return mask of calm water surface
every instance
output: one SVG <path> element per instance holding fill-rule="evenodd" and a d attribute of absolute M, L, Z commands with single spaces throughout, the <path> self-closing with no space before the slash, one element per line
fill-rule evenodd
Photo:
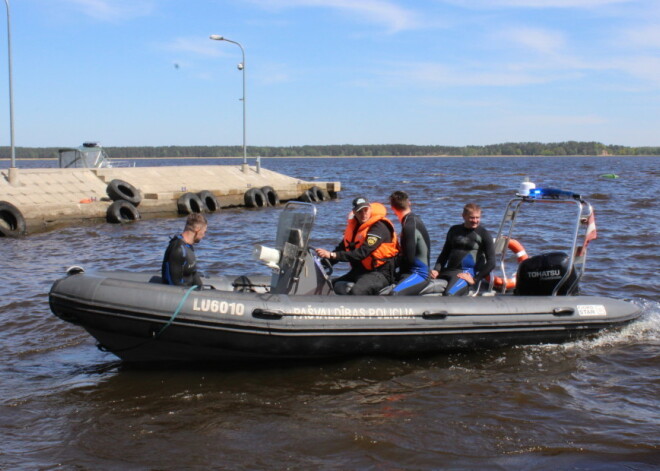
<path fill-rule="evenodd" d="M 138 369 L 122 366 L 112 354 L 100 352 L 86 332 L 51 315 L 46 297 L 51 284 L 69 265 L 157 272 L 169 236 L 182 231 L 182 218 L 144 220 L 127 226 L 102 224 L 65 228 L 16 240 L 0 239 L 1 314 L 0 413 L 0 469 L 150 470 L 265 469 L 638 469 L 660 469 L 660 359 L 660 298 L 657 287 L 660 265 L 657 194 L 660 158 L 550 158 L 264 159 L 264 167 L 304 179 L 343 182 L 340 200 L 319 204 L 313 245 L 332 248 L 340 237 L 351 198 L 361 194 L 384 202 L 393 189 L 408 190 L 433 239 L 433 258 L 437 257 L 449 225 L 459 223 L 462 204 L 473 200 L 483 207 L 483 225 L 496 231 L 503 209 L 524 176 L 546 186 L 560 187 L 581 193 L 595 206 L 599 238 L 590 245 L 588 271 L 582 283 L 582 292 L 631 299 L 643 307 L 643 318 L 624 329 L 579 342 L 410 359 L 360 358 L 339 362 L 264 369 Z M 279 209 L 227 210 L 211 215 L 209 233 L 197 250 L 205 273 L 268 273 L 249 258 L 253 243 L 272 244 Z M 532 226 L 518 237 L 530 253 L 559 248 L 566 235 L 554 236 L 564 217 L 538 211 L 519 222 Z M 189 161 L 138 161 L 138 165 L 226 164 L 230 161 L 199 160 Z M 606 172 L 621 175 L 616 181 L 599 177 Z M 19 160 L 19 168 L 34 164 Z"/>

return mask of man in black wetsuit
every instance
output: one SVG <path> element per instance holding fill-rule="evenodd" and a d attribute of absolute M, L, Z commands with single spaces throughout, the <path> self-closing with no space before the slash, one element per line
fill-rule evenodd
<path fill-rule="evenodd" d="M 403 191 L 395 191 L 389 196 L 391 208 L 401 223 L 402 228 L 399 240 L 400 251 L 398 259 L 399 273 L 397 284 L 392 291 L 392 295 L 417 295 L 426 285 L 429 278 L 430 264 L 430 239 L 426 228 L 420 217 L 411 211 L 411 205 L 408 194 Z"/>
<path fill-rule="evenodd" d="M 449 230 L 442 250 L 431 273 L 431 278 L 447 279 L 448 284 L 444 292 L 444 296 L 463 295 L 468 292 L 471 285 L 477 284 L 488 275 L 495 265 L 495 251 L 493 239 L 489 231 L 480 225 L 481 209 L 478 205 L 470 203 L 465 206 L 463 212 L 464 223 L 452 226 Z"/>
<path fill-rule="evenodd" d="M 182 234 L 171 238 L 170 242 L 165 252 L 163 260 L 161 274 L 163 283 L 171 285 L 196 286 L 201 290 L 202 284 L 201 277 L 197 271 L 196 260 L 193 245 L 200 242 L 206 233 L 208 223 L 204 215 L 200 213 L 192 213 L 187 217 L 185 226 Z"/>

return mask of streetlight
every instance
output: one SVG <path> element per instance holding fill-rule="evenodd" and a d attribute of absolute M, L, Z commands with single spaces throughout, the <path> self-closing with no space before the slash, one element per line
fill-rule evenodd
<path fill-rule="evenodd" d="M 10 10 L 9 0 L 5 0 L 7 12 L 7 24 L 8 46 L 8 58 L 9 90 L 10 125 L 11 155 L 11 166 L 9 170 L 9 184 L 15 184 L 18 182 L 18 173 L 15 164 L 14 126 L 13 103 L 12 71 L 11 39 L 11 33 Z"/>
<path fill-rule="evenodd" d="M 242 102 L 243 106 L 243 158 L 242 171 L 247 173 L 248 169 L 246 146 L 246 106 L 245 83 L 245 54 L 243 46 L 239 43 L 235 41 L 226 38 L 220 35 L 210 35 L 210 40 L 225 41 L 237 45 L 241 49 L 242 55 L 242 62 L 238 64 L 238 70 L 242 71 L 243 86 L 242 90 L 243 90 Z"/>

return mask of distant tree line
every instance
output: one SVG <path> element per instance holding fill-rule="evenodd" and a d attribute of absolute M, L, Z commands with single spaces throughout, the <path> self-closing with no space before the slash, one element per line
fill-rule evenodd
<path fill-rule="evenodd" d="M 315 157 L 319 156 L 340 157 L 403 156 L 561 156 L 573 155 L 584 156 L 617 155 L 621 156 L 660 155 L 660 147 L 632 147 L 613 145 L 607 145 L 597 142 L 585 142 L 570 141 L 557 143 L 524 142 L 520 143 L 505 143 L 481 146 L 427 146 L 396 144 L 370 145 L 316 145 L 276 147 L 272 146 L 249 146 L 247 150 L 249 157 Z M 136 147 L 106 147 L 105 149 L 111 158 L 161 158 L 194 157 L 206 158 L 221 157 L 242 157 L 242 146 L 138 146 Z M 59 148 L 46 148 L 16 147 L 16 158 L 26 159 L 33 158 L 57 158 Z M 10 147 L 0 147 L 0 158 L 10 158 Z"/>

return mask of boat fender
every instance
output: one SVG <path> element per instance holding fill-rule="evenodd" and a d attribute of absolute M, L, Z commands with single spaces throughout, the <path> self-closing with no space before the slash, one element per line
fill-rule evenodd
<path fill-rule="evenodd" d="M 205 209 L 204 203 L 197 194 L 188 192 L 179 197 L 177 201 L 177 210 L 179 214 L 185 215 L 193 213 L 202 213 Z"/>
<path fill-rule="evenodd" d="M 314 197 L 316 202 L 317 201 L 325 201 L 329 200 L 329 195 L 328 193 L 317 186 L 313 186 L 309 191 Z"/>
<path fill-rule="evenodd" d="M 261 190 L 264 194 L 266 199 L 266 203 L 270 206 L 277 206 L 280 202 L 278 194 L 274 188 L 270 186 L 265 186 L 261 188 Z"/>
<path fill-rule="evenodd" d="M 17 237 L 25 235 L 26 231 L 26 222 L 21 212 L 17 207 L 10 203 L 5 201 L 0 201 L 0 237 Z"/>
<path fill-rule="evenodd" d="M 307 190 L 298 198 L 298 199 L 303 202 L 316 202 L 318 201 L 318 197 L 316 193 L 311 188 Z"/>
<path fill-rule="evenodd" d="M 108 208 L 106 214 L 106 220 L 110 223 L 120 224 L 132 222 L 140 219 L 140 215 L 136 207 L 128 201 L 122 200 L 116 200 Z"/>
<path fill-rule="evenodd" d="M 267 206 L 267 200 L 266 196 L 261 189 L 257 188 L 252 188 L 245 192 L 244 197 L 244 202 L 246 207 L 251 208 L 261 208 Z"/>
<path fill-rule="evenodd" d="M 121 200 L 125 200 L 137 207 L 142 200 L 142 197 L 138 189 L 129 183 L 119 179 L 112 179 L 106 187 L 106 192 L 112 201 L 116 201 Z"/>
<path fill-rule="evenodd" d="M 507 245 L 510 250 L 516 255 L 518 264 L 530 257 L 528 255 L 521 243 L 516 240 L 511 238 L 509 240 Z M 515 288 L 516 284 L 516 274 L 511 278 L 504 280 L 501 278 L 496 276 L 494 279 L 493 284 L 495 288 L 500 289 L 504 285 L 506 290 L 511 290 Z M 490 282 L 490 275 L 485 279 Z"/>
<path fill-rule="evenodd" d="M 204 205 L 205 209 L 209 212 L 215 212 L 220 209 L 220 206 L 218 200 L 212 192 L 207 190 L 204 190 L 197 193 L 197 195 Z"/>

